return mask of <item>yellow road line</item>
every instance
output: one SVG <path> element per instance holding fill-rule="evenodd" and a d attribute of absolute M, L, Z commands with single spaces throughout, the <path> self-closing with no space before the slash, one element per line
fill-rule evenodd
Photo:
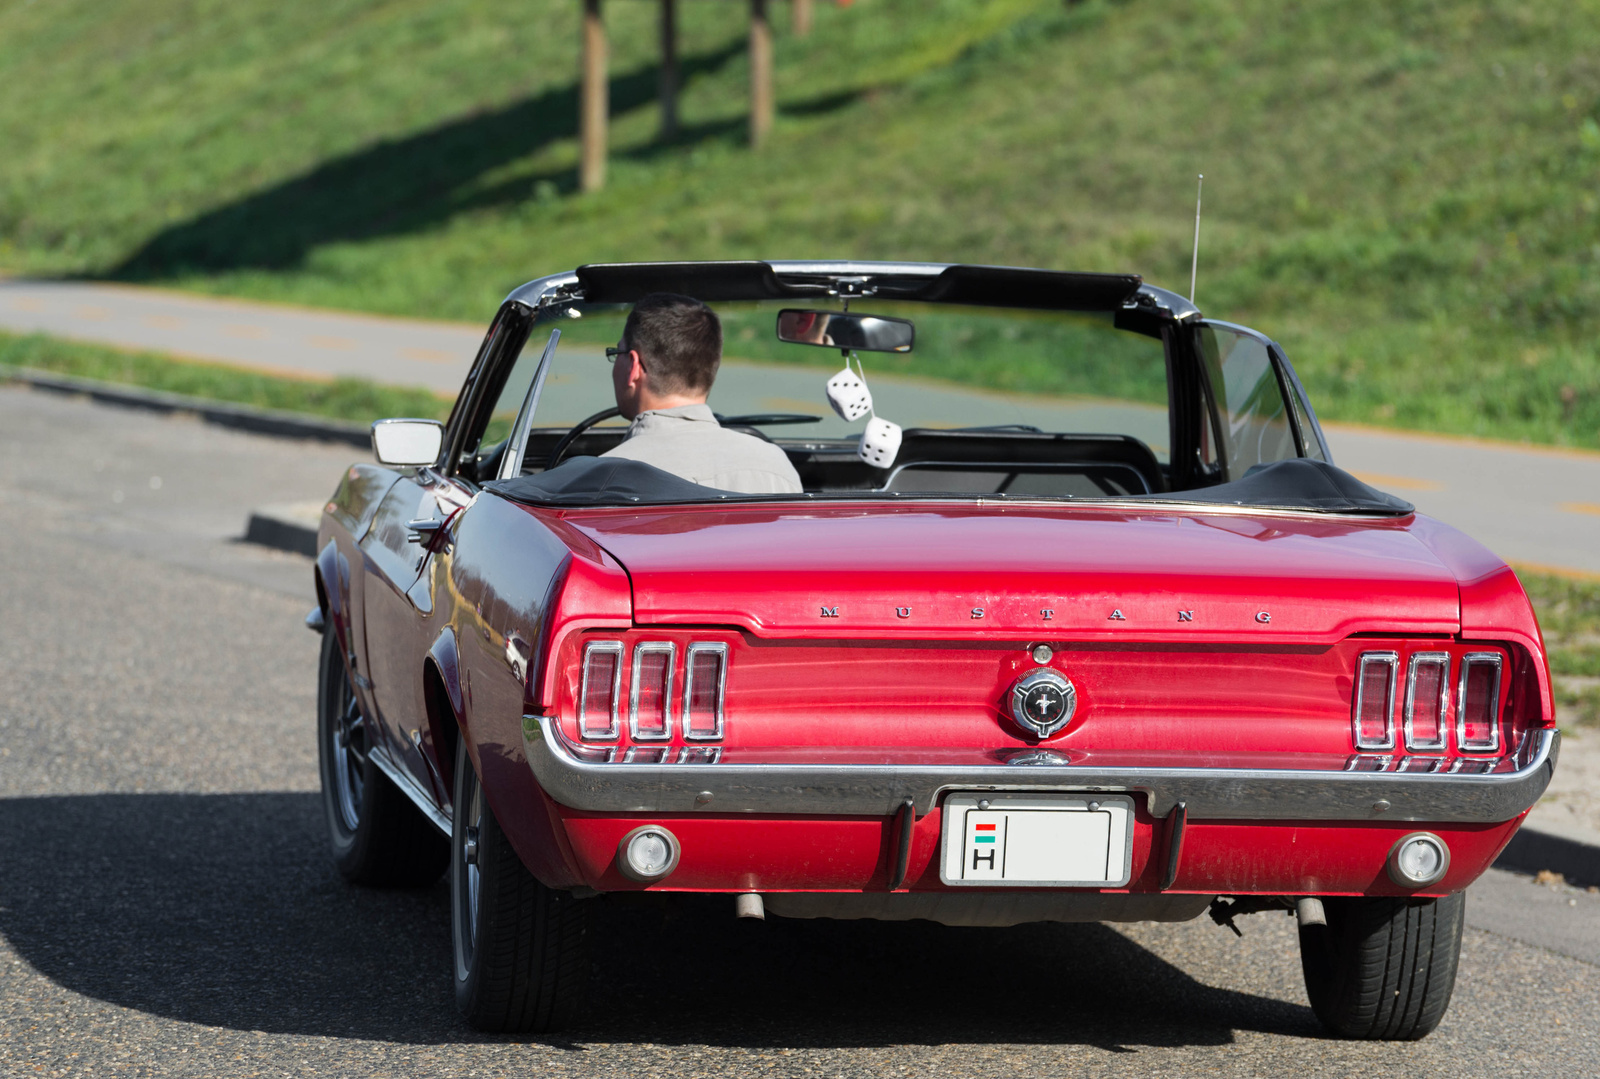
<path fill-rule="evenodd" d="M 419 361 L 439 363 L 455 363 L 461 358 L 456 355 L 444 350 L 410 347 L 400 348 L 400 354 L 406 358 Z"/>
<path fill-rule="evenodd" d="M 1558 503 L 1559 508 L 1567 512 L 1600 516 L 1600 503 L 1570 502 Z"/>
<path fill-rule="evenodd" d="M 1444 490 L 1444 485 L 1437 482 L 1386 474 L 1352 470 L 1351 474 L 1364 482 L 1377 487 L 1390 487 L 1405 490 L 1430 491 Z"/>

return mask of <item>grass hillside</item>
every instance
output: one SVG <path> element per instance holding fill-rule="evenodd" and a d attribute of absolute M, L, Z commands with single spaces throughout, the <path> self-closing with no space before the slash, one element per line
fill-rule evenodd
<path fill-rule="evenodd" d="M 744 147 L 744 7 L 710 0 L 683 2 L 684 134 L 670 146 L 655 142 L 653 3 L 614 0 L 605 8 L 612 33 L 613 153 L 609 188 L 595 196 L 575 194 L 576 0 L 368 0 L 286 5 L 257 0 L 52 0 L 0 8 L 0 232 L 0 265 L 19 272 L 99 275 L 298 302 L 481 321 L 521 279 L 591 260 L 721 257 L 931 258 L 1135 272 L 1186 292 L 1195 173 L 1207 174 L 1198 302 L 1210 315 L 1253 324 L 1283 341 L 1325 417 L 1600 447 L 1600 1 L 1254 0 L 859 0 L 847 9 L 819 2 L 815 33 L 803 40 L 786 33 L 787 6 L 776 4 L 780 120 L 765 151 Z"/>

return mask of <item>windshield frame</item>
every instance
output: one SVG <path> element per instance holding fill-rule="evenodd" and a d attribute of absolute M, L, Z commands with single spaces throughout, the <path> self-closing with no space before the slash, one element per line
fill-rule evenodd
<path fill-rule="evenodd" d="M 1279 346 L 1255 330 L 1218 320 L 1201 320 L 1198 309 L 1178 295 L 1143 283 L 1130 275 L 1075 275 L 1015 268 L 911 263 L 821 262 L 636 264 L 585 268 L 537 279 L 512 292 L 492 323 L 451 414 L 439 469 L 476 489 L 480 483 L 463 469 L 467 441 L 488 420 L 481 412 L 491 406 L 532 334 L 589 303 L 629 303 L 632 292 L 692 284 L 706 303 L 751 299 L 779 299 L 810 304 L 841 300 L 865 302 L 871 297 L 933 304 L 958 303 L 1023 310 L 1111 311 L 1115 326 L 1161 340 L 1166 359 L 1169 427 L 1170 490 L 1158 497 L 1161 504 L 1180 499 L 1184 491 L 1218 482 L 1222 477 L 1206 477 L 1197 467 L 1199 432 L 1194 419 L 1207 404 L 1204 366 L 1193 343 L 1202 321 L 1256 338 L 1267 346 L 1300 454 L 1330 460 L 1309 399 Z M 1066 497 L 996 493 L 967 495 L 917 492 L 808 492 L 803 499 L 985 502 L 1109 502 L 1122 505 L 1146 496 Z M 1135 287 L 1118 307 L 1105 306 L 1107 279 Z M 1065 294 L 1066 285 L 1085 282 L 1101 290 L 1092 303 Z M 730 498 L 773 501 L 773 497 L 735 495 Z M 1208 422 L 1217 423 L 1216 409 L 1207 407 Z"/>

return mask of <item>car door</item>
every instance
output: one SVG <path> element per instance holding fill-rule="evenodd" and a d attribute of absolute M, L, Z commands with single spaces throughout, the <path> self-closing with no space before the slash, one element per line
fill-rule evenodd
<path fill-rule="evenodd" d="M 442 630 L 447 613 L 436 610 L 437 589 L 442 580 L 436 564 L 445 536 L 444 525 L 475 496 L 475 484 L 458 474 L 448 475 L 440 468 L 423 468 L 400 476 L 384 498 L 361 545 L 369 578 L 364 598 L 369 673 L 384 746 L 391 756 L 443 805 L 449 785 L 437 762 L 442 758 L 431 744 L 423 678 L 425 656 Z M 545 354 L 552 350 L 560 334 L 553 332 Z M 526 423 L 519 418 L 524 443 Z M 536 398 L 537 383 L 528 395 Z"/>

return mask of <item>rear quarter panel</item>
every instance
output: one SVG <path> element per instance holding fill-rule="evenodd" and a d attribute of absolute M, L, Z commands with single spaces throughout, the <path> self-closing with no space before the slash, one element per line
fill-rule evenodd
<path fill-rule="evenodd" d="M 456 519 L 443 592 L 451 606 L 449 621 L 457 640 L 463 705 L 462 740 L 476 767 L 491 809 L 529 870 L 549 887 L 571 887 L 583 883 L 554 805 L 534 781 L 523 750 L 522 717 L 538 704 L 550 641 L 581 626 L 632 624 L 628 579 L 616 562 L 555 515 L 526 510 L 490 494 L 480 494 Z"/>

